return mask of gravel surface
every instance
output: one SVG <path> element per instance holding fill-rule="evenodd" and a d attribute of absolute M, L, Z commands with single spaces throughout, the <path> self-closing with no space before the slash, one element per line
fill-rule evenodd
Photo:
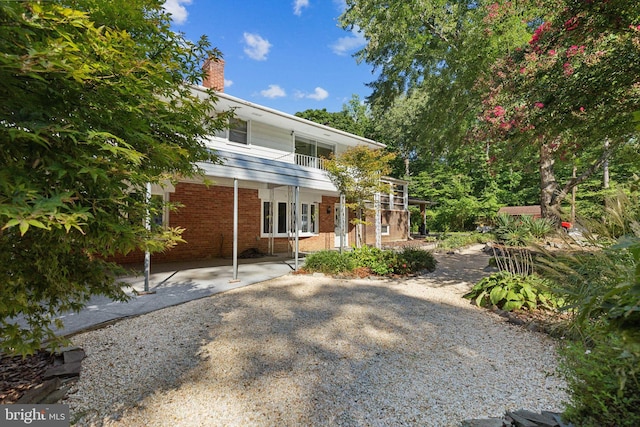
<path fill-rule="evenodd" d="M 556 375 L 555 344 L 548 336 L 506 324 L 504 320 L 460 298 L 486 271 L 487 257 L 476 247 L 453 255 L 439 254 L 437 271 L 417 278 L 340 280 L 326 277 L 291 275 L 118 322 L 109 327 L 75 336 L 72 341 L 87 352 L 80 380 L 65 402 L 70 405 L 72 420 L 81 425 L 148 426 L 401 425 L 455 426 L 465 419 L 503 416 L 505 411 L 518 409 L 562 411 L 564 382 Z"/>

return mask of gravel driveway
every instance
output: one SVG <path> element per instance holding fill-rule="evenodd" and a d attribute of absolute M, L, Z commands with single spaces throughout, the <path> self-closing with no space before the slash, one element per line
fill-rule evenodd
<path fill-rule="evenodd" d="M 460 297 L 484 274 L 488 259 L 476 246 L 456 255 L 438 255 L 438 270 L 422 277 L 398 280 L 376 279 L 346 280 L 311 276 L 291 275 L 118 322 L 109 327 L 75 336 L 73 342 L 87 351 L 81 377 L 68 399 L 73 420 L 80 425 L 171 426 L 390 425 L 454 426 L 464 419 L 504 415 L 505 410 L 525 409 L 561 411 L 565 397 L 562 380 L 555 374 L 555 342 L 544 335 L 506 324 L 501 318 L 471 305 Z"/>

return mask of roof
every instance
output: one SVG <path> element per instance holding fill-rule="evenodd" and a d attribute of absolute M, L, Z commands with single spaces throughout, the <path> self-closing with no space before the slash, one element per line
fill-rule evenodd
<path fill-rule="evenodd" d="M 426 206 L 430 206 L 437 205 L 437 203 L 435 202 L 425 200 L 421 199 L 413 198 L 409 197 L 411 198 L 408 198 L 408 203 L 409 205 L 413 205 L 422 206 L 422 205 Z"/>
<path fill-rule="evenodd" d="M 526 215 L 537 216 L 541 216 L 541 209 L 540 205 L 531 205 L 529 206 L 519 206 L 503 207 L 499 209 L 498 214 L 504 213 L 510 215 L 517 216 Z"/>
<path fill-rule="evenodd" d="M 317 138 L 329 142 L 333 142 L 349 146 L 365 145 L 374 148 L 384 148 L 385 144 L 324 125 L 264 106 L 257 104 L 238 98 L 232 96 L 223 92 L 216 92 L 215 95 L 218 99 L 217 106 L 219 105 L 223 110 L 233 108 L 236 115 L 240 118 L 259 121 L 298 133 Z M 201 96 L 206 96 L 206 88 L 201 86 L 194 86 L 194 90 L 198 91 Z"/>

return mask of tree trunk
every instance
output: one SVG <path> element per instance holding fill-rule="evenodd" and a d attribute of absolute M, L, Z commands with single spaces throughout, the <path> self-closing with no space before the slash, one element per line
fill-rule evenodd
<path fill-rule="evenodd" d="M 558 189 L 558 185 L 556 179 L 554 169 L 554 161 L 552 149 L 547 143 L 542 143 L 540 150 L 539 168 L 540 176 L 541 199 L 540 201 L 542 217 L 553 220 L 560 225 L 560 213 L 558 209 L 561 199 L 557 200 L 554 195 Z"/>

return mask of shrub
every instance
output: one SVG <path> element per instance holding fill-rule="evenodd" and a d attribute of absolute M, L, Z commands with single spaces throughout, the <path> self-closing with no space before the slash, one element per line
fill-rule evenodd
<path fill-rule="evenodd" d="M 393 273 L 393 269 L 395 264 L 395 254 L 391 251 L 384 251 L 374 247 L 364 246 L 359 248 L 355 248 L 350 252 L 345 255 L 350 257 L 355 267 L 368 267 L 374 274 L 381 275 L 385 275 Z"/>
<path fill-rule="evenodd" d="M 336 274 L 352 272 L 357 269 L 368 269 L 371 273 L 382 276 L 396 274 L 402 275 L 425 270 L 434 271 L 436 264 L 436 260 L 430 252 L 419 249 L 406 249 L 398 253 L 391 250 L 382 250 L 374 247 L 364 246 L 360 248 L 355 248 L 351 251 L 342 253 L 335 251 L 322 251 L 308 256 L 305 262 L 304 269 L 311 272 L 316 271 L 328 274 Z"/>
<path fill-rule="evenodd" d="M 590 346 L 580 341 L 570 343 L 560 350 L 561 359 L 560 370 L 567 381 L 568 391 L 571 397 L 563 417 L 576 425 L 589 427 L 604 426 L 615 426 L 624 427 L 640 426 L 640 397 L 639 358 L 620 352 L 625 346 L 624 340 L 616 333 L 596 337 L 594 344 Z"/>
<path fill-rule="evenodd" d="M 353 270 L 356 266 L 351 258 L 342 253 L 335 251 L 321 251 L 305 257 L 304 270 L 320 272 L 327 274 L 338 274 Z"/>
<path fill-rule="evenodd" d="M 482 279 L 473 287 L 471 291 L 464 295 L 464 298 L 473 299 L 478 306 L 489 307 L 494 305 L 506 311 L 511 311 L 523 308 L 531 309 L 535 309 L 539 307 L 547 309 L 552 309 L 556 306 L 555 299 L 547 292 L 544 289 L 546 285 L 542 279 L 534 275 L 524 276 L 510 273 L 506 271 L 502 271 L 491 275 Z"/>
<path fill-rule="evenodd" d="M 505 214 L 501 214 L 496 217 L 496 227 L 494 231 L 497 238 L 500 242 L 508 246 L 525 246 L 535 239 L 541 239 L 555 233 L 556 229 L 554 224 L 551 220 L 544 218 L 536 218 L 526 215 L 520 217 L 516 217 Z"/>
<path fill-rule="evenodd" d="M 640 425 L 640 215 L 637 211 L 638 199 L 629 199 L 625 196 L 607 205 L 605 221 L 593 226 L 597 234 L 585 233 L 591 244 L 588 248 L 576 253 L 549 253 L 539 259 L 540 271 L 554 281 L 554 292 L 565 298 L 574 315 L 568 335 L 575 340 L 561 350 L 561 370 L 567 382 L 571 399 L 567 406 L 565 418 L 576 425 L 587 426 L 630 426 Z M 610 245 L 621 229 L 626 234 Z"/>
<path fill-rule="evenodd" d="M 443 233 L 440 240 L 438 241 L 437 246 L 440 249 L 448 250 L 455 249 L 479 243 L 486 243 L 494 240 L 495 236 L 491 233 L 477 233 Z"/>
<path fill-rule="evenodd" d="M 408 270 L 414 272 L 423 271 L 425 270 L 431 272 L 435 270 L 437 262 L 432 253 L 424 250 L 413 248 L 406 248 L 397 255 L 399 265 L 406 265 Z"/>

